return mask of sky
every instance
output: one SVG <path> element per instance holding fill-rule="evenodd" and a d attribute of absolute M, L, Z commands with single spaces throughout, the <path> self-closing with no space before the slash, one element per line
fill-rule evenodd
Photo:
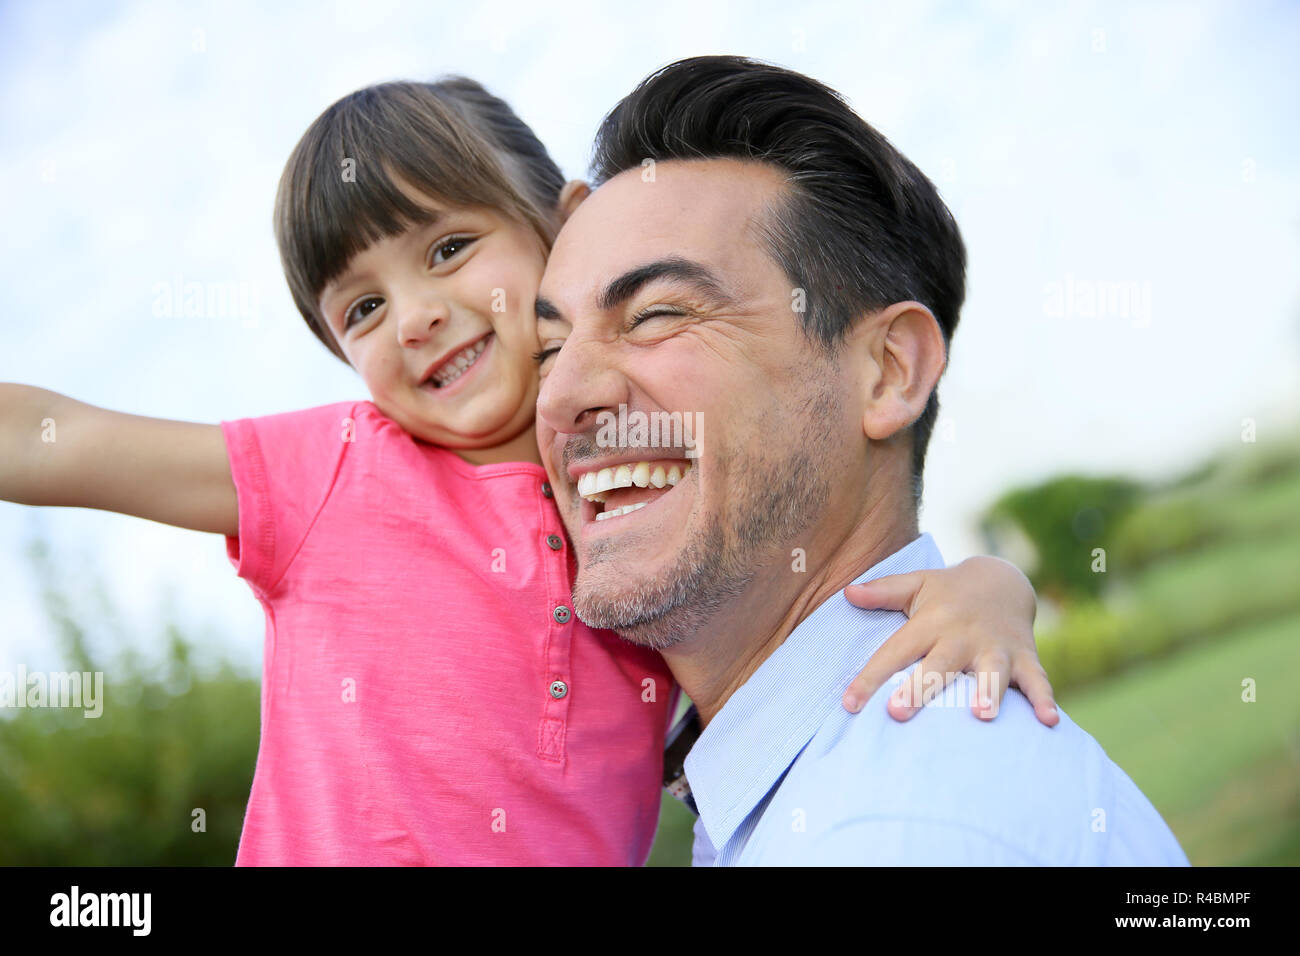
<path fill-rule="evenodd" d="M 585 175 L 591 138 L 603 114 L 647 73 L 682 56 L 732 52 L 775 62 L 827 82 L 935 181 L 956 216 L 969 252 L 968 295 L 940 389 L 943 409 L 929 455 L 922 521 L 951 563 L 981 550 L 977 515 L 1005 489 L 1067 471 L 1167 479 L 1212 453 L 1242 447 L 1243 420 L 1253 421 L 1259 441 L 1296 429 L 1300 384 L 1300 6 L 1264 3 L 879 3 L 438 4 L 351 1 L 319 4 L 6 3 L 0 10 L 0 275 L 13 307 L 3 320 L 0 381 L 29 383 L 123 412 L 212 423 L 367 397 L 360 380 L 310 335 L 286 292 L 271 229 L 272 201 L 283 163 L 307 125 L 336 98 L 375 82 L 465 73 L 507 100 L 541 137 L 569 179 Z M 54 641 L 24 549 L 35 536 L 49 539 L 61 585 L 94 615 L 97 584 L 119 616 L 92 626 L 92 647 L 126 641 L 149 653 L 167 616 L 209 641 L 205 650 L 256 674 L 264 628 L 261 608 L 229 564 L 222 539 L 118 515 L 0 504 L 0 656 L 54 669 Z M 197 282 L 213 299 L 200 317 L 171 306 L 172 290 Z"/>

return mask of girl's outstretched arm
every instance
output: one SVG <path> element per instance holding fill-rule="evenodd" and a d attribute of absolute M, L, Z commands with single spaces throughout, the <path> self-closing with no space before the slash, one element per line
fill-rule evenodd
<path fill-rule="evenodd" d="M 962 671 L 977 673 L 980 692 L 971 709 L 981 719 L 994 719 L 1007 686 L 1017 686 L 1033 706 L 1039 721 L 1051 727 L 1060 721 L 1049 680 L 1038 659 L 1033 632 L 1037 601 L 1032 586 L 1016 566 L 997 558 L 979 556 L 947 569 L 923 570 L 881 578 L 845 589 L 846 599 L 860 608 L 904 611 L 910 620 L 884 643 L 846 690 L 842 703 L 853 713 L 892 675 L 923 657 L 909 679 L 890 697 L 888 710 L 895 719 L 906 720 L 934 698 Z"/>
<path fill-rule="evenodd" d="M 233 536 L 238 534 L 237 500 L 221 426 L 156 419 L 107 411 L 40 388 L 0 383 L 0 499 L 26 504 L 95 508 L 137 516 L 185 528 Z"/>

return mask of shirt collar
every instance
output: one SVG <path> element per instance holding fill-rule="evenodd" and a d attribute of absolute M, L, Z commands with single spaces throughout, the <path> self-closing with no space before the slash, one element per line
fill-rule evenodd
<path fill-rule="evenodd" d="M 850 604 L 840 591 L 813 611 L 733 694 L 701 734 L 685 761 L 686 777 L 710 841 L 720 852 L 741 824 L 772 789 L 828 717 L 841 705 L 842 692 L 875 652 L 907 619 L 897 611 L 864 611 Z M 944 567 L 943 559 L 929 534 L 922 535 L 854 580 L 858 583 L 898 573 Z"/>

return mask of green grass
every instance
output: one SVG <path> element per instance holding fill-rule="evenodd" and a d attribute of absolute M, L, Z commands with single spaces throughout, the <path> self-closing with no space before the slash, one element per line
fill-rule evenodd
<path fill-rule="evenodd" d="M 1146 567 L 1132 579 L 1118 577 L 1107 593 L 1107 603 L 1082 602 L 1071 607 L 1051 630 L 1039 634 L 1039 655 L 1058 692 L 1099 684 L 1126 669 L 1183 650 L 1194 643 L 1222 641 L 1225 634 L 1258 623 L 1295 617 L 1300 611 L 1300 536 L 1225 542 L 1211 548 L 1165 558 Z"/>
<path fill-rule="evenodd" d="M 1236 623 L 1300 609 L 1300 536 L 1241 540 L 1160 562 L 1147 569 L 1132 585 L 1131 599 L 1136 605 L 1134 619 L 1147 629 L 1164 631 L 1166 641 L 1172 645 L 1185 637 L 1213 631 L 1214 639 Z"/>
<path fill-rule="evenodd" d="M 1213 642 L 1197 645 L 1171 657 L 1137 666 L 1105 682 L 1060 696 L 1060 702 L 1072 719 L 1096 738 L 1115 762 L 1128 773 L 1166 819 L 1194 865 L 1299 864 L 1300 860 L 1300 695 L 1294 690 L 1300 678 L 1300 615 L 1244 627 Z M 1256 701 L 1242 702 L 1244 678 L 1255 680 Z"/>
<path fill-rule="evenodd" d="M 665 792 L 662 799 L 659 827 L 647 866 L 690 866 L 694 816 L 685 806 Z"/>
<path fill-rule="evenodd" d="M 1229 541 L 1275 539 L 1283 535 L 1294 539 L 1300 527 L 1300 471 L 1288 471 L 1247 487 L 1221 480 L 1202 483 L 1155 496 L 1129 515 L 1117 531 L 1112 554 L 1116 570 L 1136 569 L 1168 556 Z"/>

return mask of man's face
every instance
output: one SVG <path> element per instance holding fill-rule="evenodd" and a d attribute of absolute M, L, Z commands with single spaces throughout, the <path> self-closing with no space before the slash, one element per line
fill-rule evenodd
<path fill-rule="evenodd" d="M 557 238 L 538 296 L 539 340 L 546 357 L 538 406 L 538 442 L 581 566 L 573 597 L 582 620 L 659 649 L 689 638 L 728 602 L 743 595 L 761 566 L 790 561 L 790 548 L 809 545 L 810 527 L 838 503 L 831 476 L 861 461 L 859 408 L 842 398 L 851 384 L 840 364 L 803 338 L 794 307 L 802 299 L 762 244 L 757 228 L 784 188 L 779 172 L 762 164 L 729 160 L 660 162 L 651 182 L 636 168 L 611 179 L 581 205 Z M 698 458 L 687 459 L 685 440 L 671 447 L 610 446 L 609 420 L 624 404 L 630 443 L 638 411 L 650 420 L 674 411 L 693 424 Z M 686 473 L 676 485 L 655 481 L 655 468 L 675 465 Z M 594 493 L 587 473 L 613 468 Z M 632 487 L 598 490 L 619 478 L 619 463 Z"/>

